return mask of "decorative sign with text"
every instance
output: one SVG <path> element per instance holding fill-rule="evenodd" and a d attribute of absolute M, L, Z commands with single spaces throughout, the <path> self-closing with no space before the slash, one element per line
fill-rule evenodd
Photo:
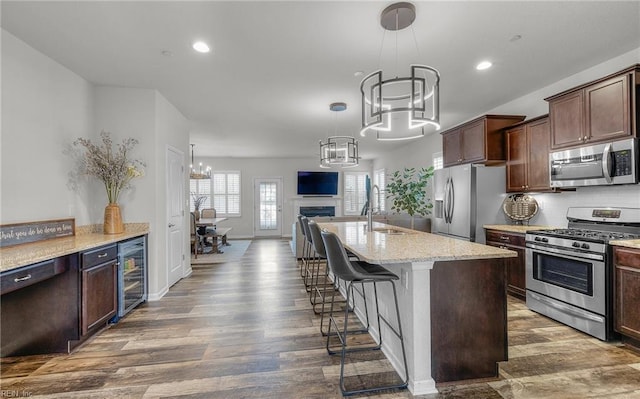
<path fill-rule="evenodd" d="M 58 220 L 53 220 L 14 224 L 0 225 L 0 247 L 5 247 L 47 240 L 49 239 L 75 235 L 75 219 L 62 219 Z"/>

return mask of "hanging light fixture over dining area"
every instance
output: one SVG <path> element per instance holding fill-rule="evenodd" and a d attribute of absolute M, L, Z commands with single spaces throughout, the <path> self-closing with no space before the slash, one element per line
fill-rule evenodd
<path fill-rule="evenodd" d="M 370 132 L 375 132 L 377 140 L 404 140 L 422 137 L 425 133 L 425 127 L 433 126 L 436 130 L 440 129 L 439 116 L 439 87 L 440 75 L 436 69 L 425 65 L 410 65 L 409 76 L 390 78 L 384 75 L 381 69 L 373 72 L 362 79 L 360 86 L 361 96 L 362 116 L 361 137 Z M 416 16 L 414 5 L 407 2 L 393 3 L 381 12 L 380 23 L 384 30 L 396 32 L 396 44 L 398 31 L 411 26 Z M 396 66 L 398 59 L 398 51 L 396 47 Z M 415 42 L 415 31 L 413 35 Z"/>
<path fill-rule="evenodd" d="M 196 169 L 194 161 L 194 148 L 195 144 L 191 144 L 191 154 L 190 175 L 190 179 L 211 179 L 211 167 L 209 166 L 203 167 L 203 162 L 199 162 L 198 169 Z"/>
<path fill-rule="evenodd" d="M 333 166 L 348 167 L 353 167 L 359 165 L 358 142 L 354 137 L 348 136 L 341 136 L 336 134 L 328 137 L 325 143 L 320 139 L 320 168 L 329 168 Z M 337 113 L 347 110 L 347 104 L 343 102 L 337 102 L 330 104 L 329 109 L 336 114 L 337 119 Z M 334 133 L 337 133 L 337 120 L 334 125 L 335 130 Z"/>

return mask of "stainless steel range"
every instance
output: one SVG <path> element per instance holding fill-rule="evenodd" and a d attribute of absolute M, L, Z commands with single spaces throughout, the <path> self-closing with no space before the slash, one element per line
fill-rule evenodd
<path fill-rule="evenodd" d="M 613 276 L 612 251 L 609 244 L 611 240 L 640 238 L 640 208 L 600 208 L 572 207 L 567 210 L 568 229 L 528 231 L 526 235 L 526 303 L 530 309 L 566 324 L 602 340 L 609 340 L 613 338 L 612 281 Z"/>

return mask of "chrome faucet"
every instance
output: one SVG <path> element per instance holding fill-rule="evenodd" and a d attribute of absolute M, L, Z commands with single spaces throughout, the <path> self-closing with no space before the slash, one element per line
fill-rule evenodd
<path fill-rule="evenodd" d="M 371 188 L 369 195 L 369 206 L 367 212 L 367 230 L 372 232 L 373 228 L 373 217 L 374 209 L 380 210 L 380 190 L 378 185 L 374 184 Z M 377 204 L 377 208 L 374 208 L 373 204 L 373 200 L 374 188 L 377 192 L 376 200 Z"/>

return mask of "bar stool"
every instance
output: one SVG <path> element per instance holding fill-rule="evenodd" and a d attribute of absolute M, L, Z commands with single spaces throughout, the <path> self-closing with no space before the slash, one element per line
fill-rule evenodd
<path fill-rule="evenodd" d="M 339 278 L 334 275 L 334 280 L 332 283 L 329 277 L 329 269 L 325 247 L 321 234 L 321 229 L 315 221 L 311 220 L 308 223 L 309 231 L 314 249 L 317 255 L 317 263 L 314 269 L 315 281 L 314 287 L 310 300 L 313 307 L 314 313 L 321 315 L 320 329 L 323 336 L 325 336 L 329 333 L 324 328 L 324 315 L 328 312 L 324 309 L 327 302 L 327 295 L 329 287 L 335 293 L 339 288 Z M 349 331 L 353 333 L 364 333 L 369 331 L 370 326 L 368 320 L 368 309 L 365 290 L 363 284 L 360 290 L 352 284 L 351 289 L 360 294 L 363 299 L 365 315 L 367 322 L 365 328 Z M 355 305 L 355 300 L 353 306 L 345 301 L 345 305 L 351 312 Z M 320 265 L 323 261 L 326 265 L 322 274 Z M 322 305 L 320 312 L 316 310 L 316 305 Z M 348 258 L 355 258 L 355 255 L 351 253 Z M 321 273 L 324 281 L 320 282 L 320 277 Z"/>
<path fill-rule="evenodd" d="M 302 244 L 302 254 L 300 266 L 301 267 L 300 274 L 304 279 L 304 272 L 305 272 L 307 256 L 308 256 L 309 244 L 306 238 L 306 232 L 303 226 L 303 219 L 306 219 L 306 217 L 300 214 L 297 216 L 300 229 L 303 237 Z"/>
<path fill-rule="evenodd" d="M 311 238 L 311 234 L 309 230 L 309 219 L 306 217 L 302 217 L 302 228 L 303 226 L 305 240 L 307 243 L 308 248 L 304 271 L 303 279 L 307 293 L 308 291 L 311 295 L 312 289 L 313 282 L 312 280 L 313 274 L 313 267 L 316 261 L 317 255 L 314 249 L 313 244 Z"/>
<path fill-rule="evenodd" d="M 343 328 L 339 328 L 333 313 L 334 305 L 334 298 L 332 298 L 329 316 L 329 322 L 326 348 L 329 354 L 341 353 L 340 388 L 344 396 L 349 395 L 398 388 L 403 389 L 407 387 L 408 379 L 408 370 L 396 289 L 394 281 L 398 280 L 398 276 L 379 265 L 372 264 L 361 261 L 350 261 L 343 245 L 338 237 L 334 233 L 323 231 L 321 235 L 325 246 L 328 264 L 332 273 L 342 280 L 346 281 L 348 286 L 358 283 L 372 283 L 375 297 L 376 315 L 380 337 L 380 342 L 375 346 L 347 348 L 348 322 L 349 311 L 345 308 Z M 344 383 L 344 370 L 346 354 L 352 352 L 371 350 L 379 350 L 383 342 L 383 333 L 381 327 L 381 321 L 385 323 L 390 331 L 400 340 L 402 352 L 404 371 L 404 378 L 401 383 L 378 386 L 355 390 L 347 390 Z M 396 329 L 379 311 L 377 289 L 377 283 L 388 283 L 392 285 L 395 309 L 398 324 Z M 341 343 L 340 351 L 335 351 L 330 348 L 330 339 L 332 326 L 336 329 L 337 335 Z M 351 290 L 347 288 L 346 292 L 348 303 Z"/>

